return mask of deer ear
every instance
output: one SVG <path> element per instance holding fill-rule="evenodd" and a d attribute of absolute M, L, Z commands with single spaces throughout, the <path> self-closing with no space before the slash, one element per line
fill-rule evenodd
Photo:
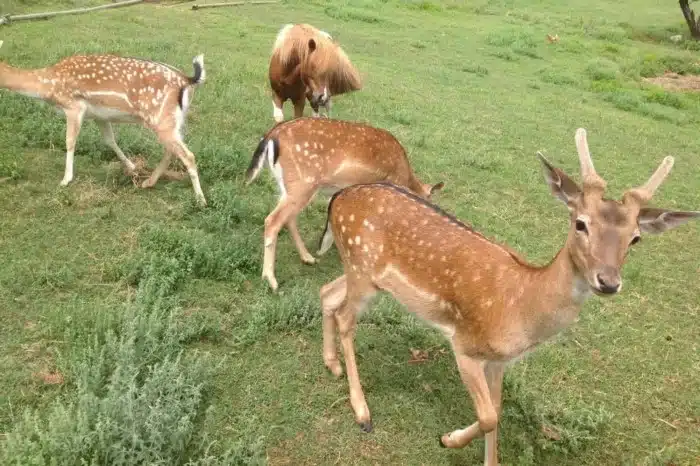
<path fill-rule="evenodd" d="M 537 154 L 543 164 L 545 179 L 549 186 L 553 195 L 566 204 L 570 211 L 574 206 L 580 197 L 582 191 L 578 184 L 566 175 L 562 170 L 557 168 L 550 164 L 548 160 L 539 151 Z"/>
<path fill-rule="evenodd" d="M 316 50 L 316 41 L 313 39 L 309 39 L 308 45 L 310 53 Z"/>
<path fill-rule="evenodd" d="M 443 189 L 444 187 L 444 182 L 440 182 L 430 187 L 430 195 L 432 195 L 436 192 Z"/>
<path fill-rule="evenodd" d="M 645 233 L 655 234 L 659 234 L 688 222 L 696 218 L 700 218 L 700 212 L 688 211 L 673 211 L 657 208 L 641 208 L 638 218 L 638 222 L 640 230 Z"/>

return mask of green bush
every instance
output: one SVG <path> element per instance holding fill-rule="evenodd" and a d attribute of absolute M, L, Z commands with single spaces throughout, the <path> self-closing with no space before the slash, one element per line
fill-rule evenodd
<path fill-rule="evenodd" d="M 96 321 L 90 329 L 83 325 L 66 325 L 65 341 L 70 342 L 65 364 L 69 391 L 56 401 L 45 417 L 28 410 L 7 436 L 0 459 L 2 465 L 136 465 L 192 465 L 253 464 L 262 460 L 260 442 L 240 442 L 219 456 L 210 454 L 210 445 L 206 436 L 198 435 L 198 425 L 206 415 L 206 390 L 216 364 L 206 354 L 184 354 L 185 344 L 211 330 L 205 322 L 181 321 L 173 294 L 188 272 L 186 250 L 169 247 L 166 242 L 164 254 L 154 254 L 142 264 L 141 278 L 135 299 L 117 318 Z"/>

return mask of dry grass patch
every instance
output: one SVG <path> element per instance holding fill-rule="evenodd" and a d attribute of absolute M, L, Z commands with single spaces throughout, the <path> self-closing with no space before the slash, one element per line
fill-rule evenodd
<path fill-rule="evenodd" d="M 661 76 L 649 78 L 643 78 L 643 81 L 652 84 L 660 86 L 666 90 L 673 91 L 692 91 L 696 92 L 700 91 L 700 76 L 696 75 L 682 75 L 671 71 L 667 71 Z"/>

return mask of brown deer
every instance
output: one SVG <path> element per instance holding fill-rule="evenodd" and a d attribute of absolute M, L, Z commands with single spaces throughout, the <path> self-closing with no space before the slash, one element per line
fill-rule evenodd
<path fill-rule="evenodd" d="M 323 286 L 320 291 L 323 313 L 323 361 L 335 377 L 342 374 L 335 343 L 336 328 L 344 354 L 352 408 L 357 422 L 367 432 L 372 430 L 371 417 L 361 386 L 355 358 L 354 339 L 357 315 L 366 309 L 372 297 L 380 290 L 387 292 L 422 319 L 438 328 L 451 343 L 461 377 L 474 403 L 478 422 L 442 435 L 441 445 L 451 448 L 462 448 L 475 438 L 485 435 L 485 465 L 497 466 L 497 427 L 501 405 L 502 378 L 506 365 L 574 322 L 585 299 L 592 295 L 609 296 L 620 291 L 622 283 L 620 273 L 630 246 L 638 242 L 642 233 L 661 233 L 700 216 L 700 212 L 673 211 L 645 206 L 673 166 L 673 157 L 666 157 L 644 186 L 625 191 L 621 201 L 603 198 L 606 183 L 595 171 L 588 149 L 585 130 L 578 129 L 575 137 L 583 180 L 582 187 L 539 154 L 551 192 L 568 206 L 571 222 L 566 243 L 549 264 L 540 267 L 530 264 L 509 248 L 491 241 L 440 209 L 402 188 L 387 183 L 356 185 L 337 192 L 329 204 L 326 230 L 321 242 L 321 250 L 328 249 L 334 240 L 344 266 L 344 275 Z"/>
<path fill-rule="evenodd" d="M 277 237 L 282 227 L 286 225 L 303 262 L 309 264 L 315 263 L 315 259 L 306 248 L 297 228 L 297 217 L 313 198 L 319 190 L 334 191 L 353 184 L 387 180 L 406 187 L 419 196 L 427 198 L 433 193 L 443 187 L 443 182 L 433 186 L 421 183 L 415 175 L 410 165 L 404 149 L 397 139 L 388 131 L 356 122 L 306 117 L 287 121 L 275 126 L 262 138 L 255 151 L 246 173 L 247 185 L 256 178 L 266 162 L 278 185 L 280 197 L 277 207 L 265 218 L 263 278 L 267 280 L 274 292 L 278 288 L 274 267 Z"/>
<path fill-rule="evenodd" d="M 269 79 L 273 94 L 273 116 L 276 122 L 284 121 L 283 105 L 286 100 L 293 101 L 295 117 L 302 117 L 306 99 L 308 99 L 313 111 L 313 116 L 319 116 L 320 107 L 325 107 L 327 116 L 330 116 L 331 96 L 359 90 L 362 86 L 362 81 L 358 72 L 338 43 L 326 32 L 307 24 L 287 24 L 278 33 L 272 51 L 269 67 Z"/>
<path fill-rule="evenodd" d="M 66 158 L 65 173 L 60 185 L 66 187 L 73 179 L 73 167 L 75 146 L 84 119 L 94 119 L 101 131 L 104 141 L 116 154 L 128 174 L 133 174 L 136 168 L 133 162 L 126 157 L 115 141 L 112 123 L 139 123 L 155 132 L 165 148 L 164 156 L 149 178 L 142 183 L 143 188 L 153 187 L 169 165 L 173 154 L 179 158 L 189 173 L 197 201 L 204 206 L 206 201 L 201 188 L 194 156 L 183 142 L 182 129 L 194 92 L 194 87 L 205 80 L 205 72 L 202 54 L 193 59 L 194 77 L 189 77 L 169 65 L 141 59 L 106 54 L 102 55 L 75 55 L 63 59 L 54 65 L 38 69 L 19 69 L 0 62 L 0 87 L 50 103 L 65 114 L 67 124 L 66 131 Z"/>

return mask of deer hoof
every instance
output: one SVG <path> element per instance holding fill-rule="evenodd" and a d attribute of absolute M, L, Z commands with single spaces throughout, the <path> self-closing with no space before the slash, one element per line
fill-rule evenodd
<path fill-rule="evenodd" d="M 278 283 L 275 277 L 264 274 L 262 278 L 265 279 L 268 283 L 270 287 L 273 292 L 277 292 L 278 288 Z"/>
<path fill-rule="evenodd" d="M 359 423 L 361 431 L 367 433 L 371 433 L 373 430 L 372 422 L 370 421 L 366 421 L 364 422 Z"/>
<path fill-rule="evenodd" d="M 310 256 L 302 258 L 302 262 L 307 265 L 312 265 L 316 264 L 316 260 L 313 256 Z"/>
<path fill-rule="evenodd" d="M 135 164 L 132 163 L 131 165 L 124 165 L 123 169 L 125 176 L 133 177 L 134 176 L 138 175 L 138 170 Z"/>
<path fill-rule="evenodd" d="M 342 367 L 338 359 L 331 359 L 333 360 L 328 360 L 325 362 L 326 366 L 330 371 L 333 375 L 334 377 L 339 378 L 342 374 L 343 372 Z"/>

